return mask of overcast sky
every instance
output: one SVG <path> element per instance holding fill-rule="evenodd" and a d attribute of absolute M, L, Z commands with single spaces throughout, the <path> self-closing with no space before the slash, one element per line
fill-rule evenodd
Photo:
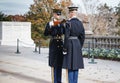
<path fill-rule="evenodd" d="M 33 4 L 33 0 L 0 0 L 0 11 L 1 11 L 6 14 L 13 14 L 11 15 L 19 14 L 23 14 L 27 12 L 29 10 L 30 4 Z"/>
<path fill-rule="evenodd" d="M 10 15 L 20 14 L 24 14 L 29 10 L 30 4 L 33 4 L 33 0 L 0 0 L 0 11 L 1 11 L 6 14 L 12 14 Z M 117 6 L 120 1 L 118 0 L 100 0 L 101 3 L 106 3 L 110 6 Z M 83 7 L 83 3 L 82 5 L 81 0 L 72 0 L 75 4 L 80 5 L 82 6 L 82 9 Z M 84 9 L 81 10 L 85 11 L 84 10 Z"/>

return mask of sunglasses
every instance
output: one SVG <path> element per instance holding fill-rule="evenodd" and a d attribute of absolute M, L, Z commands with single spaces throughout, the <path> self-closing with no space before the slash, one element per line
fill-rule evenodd
<path fill-rule="evenodd" d="M 62 13 L 57 13 L 58 16 L 62 15 L 60 14 Z"/>

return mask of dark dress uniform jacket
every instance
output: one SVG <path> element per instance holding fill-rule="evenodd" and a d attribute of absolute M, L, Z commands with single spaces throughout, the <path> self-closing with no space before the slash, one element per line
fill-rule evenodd
<path fill-rule="evenodd" d="M 77 18 L 73 18 L 67 22 L 65 29 L 65 35 L 64 48 L 67 49 L 67 53 L 68 54 L 64 55 L 63 60 L 63 68 L 75 70 L 84 68 L 82 53 L 82 48 L 84 41 L 85 37 L 85 33 L 83 25 Z"/>
<path fill-rule="evenodd" d="M 63 57 L 62 48 L 63 50 L 63 40 L 60 38 L 63 33 L 63 30 L 60 26 L 56 25 L 58 26 L 54 26 L 50 27 L 49 24 L 48 22 L 45 28 L 44 35 L 47 36 L 51 36 L 50 42 L 49 45 L 49 66 L 54 67 L 62 67 Z"/>

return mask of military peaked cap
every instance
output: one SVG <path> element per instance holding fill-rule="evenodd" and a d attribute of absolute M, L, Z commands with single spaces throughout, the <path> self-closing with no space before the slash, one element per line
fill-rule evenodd
<path fill-rule="evenodd" d="M 76 10 L 77 12 L 78 8 L 79 7 L 74 6 L 70 6 L 68 7 L 69 11 L 73 11 Z"/>

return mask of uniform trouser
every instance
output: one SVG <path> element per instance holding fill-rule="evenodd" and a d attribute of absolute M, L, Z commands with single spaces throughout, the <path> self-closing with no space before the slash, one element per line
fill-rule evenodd
<path fill-rule="evenodd" d="M 78 83 L 78 70 L 69 70 L 68 68 L 68 82 L 71 83 Z"/>
<path fill-rule="evenodd" d="M 62 73 L 62 68 L 60 67 L 56 67 L 58 68 L 54 68 L 54 83 L 61 83 Z"/>

